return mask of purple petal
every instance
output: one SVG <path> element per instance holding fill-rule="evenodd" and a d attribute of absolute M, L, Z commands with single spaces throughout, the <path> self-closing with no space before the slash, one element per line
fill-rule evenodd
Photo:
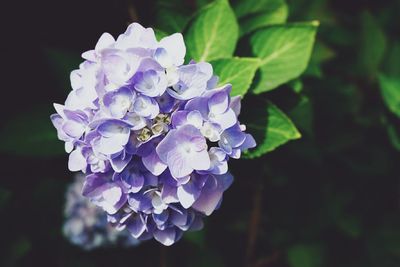
<path fill-rule="evenodd" d="M 120 172 L 126 167 L 131 160 L 132 159 L 132 155 L 129 154 L 123 158 L 121 156 L 115 157 L 117 158 L 112 158 L 110 161 L 111 165 L 114 170 L 115 171 L 119 173 Z"/>
<path fill-rule="evenodd" d="M 241 109 L 241 97 L 239 96 L 235 96 L 231 98 L 230 107 L 235 113 L 236 116 L 238 117 L 240 113 Z"/>
<path fill-rule="evenodd" d="M 164 184 L 162 188 L 161 195 L 162 200 L 167 204 L 179 202 L 179 200 L 177 194 L 177 188 L 176 186 L 172 186 L 168 184 Z"/>
<path fill-rule="evenodd" d="M 211 113 L 217 114 L 221 114 L 225 112 L 226 112 L 229 107 L 229 96 L 225 91 L 221 91 L 219 92 L 218 92 L 211 97 L 208 102 L 208 106 Z"/>
<path fill-rule="evenodd" d="M 173 177 L 178 178 L 184 177 L 187 176 L 192 173 L 193 169 L 190 165 L 190 164 L 183 154 L 178 151 L 174 150 L 167 154 L 167 162 L 170 170 Z"/>
<path fill-rule="evenodd" d="M 104 96 L 103 100 L 104 104 L 108 109 L 112 117 L 120 119 L 124 117 L 130 108 L 134 99 L 134 95 L 131 90 L 127 87 L 123 87 L 115 91 L 109 92 Z"/>
<path fill-rule="evenodd" d="M 164 94 L 156 98 L 156 100 L 159 106 L 160 111 L 164 113 L 170 113 L 172 110 L 175 104 L 175 99 L 168 94 L 169 93 L 164 93 Z"/>
<path fill-rule="evenodd" d="M 233 176 L 228 173 L 224 175 L 215 176 L 214 180 L 211 176 L 207 181 L 202 191 L 200 196 L 192 206 L 196 210 L 203 213 L 208 216 L 214 211 L 218 204 L 222 196 L 224 190 L 229 187 L 233 180 Z M 215 182 L 217 182 L 217 186 L 215 186 Z"/>
<path fill-rule="evenodd" d="M 127 228 L 128 230 L 134 238 L 138 238 L 139 237 L 143 234 L 146 229 L 146 225 L 140 217 L 140 215 L 134 215 L 131 220 L 130 218 L 128 225 L 127 223 Z"/>
<path fill-rule="evenodd" d="M 237 118 L 235 114 L 232 109 L 228 109 L 225 113 L 216 115 L 214 115 L 210 113 L 210 117 L 209 116 L 210 121 L 211 121 L 220 125 L 221 128 L 225 130 L 233 126 L 237 123 Z M 214 116 L 211 117 L 211 114 L 212 115 Z"/>
<path fill-rule="evenodd" d="M 97 196 L 103 185 L 105 185 L 107 181 L 106 182 L 105 176 L 96 174 L 92 174 L 87 176 L 83 185 L 82 191 L 82 195 L 89 198 Z"/>
<path fill-rule="evenodd" d="M 168 246 L 172 245 L 175 241 L 176 236 L 176 232 L 174 228 L 168 228 L 164 230 L 155 230 L 153 234 L 154 234 L 154 238 L 159 242 L 166 246 Z"/>
<path fill-rule="evenodd" d="M 199 188 L 197 188 L 193 182 L 189 182 L 189 183 L 183 185 L 177 188 L 177 195 L 180 202 L 182 206 L 186 209 L 187 209 L 192 206 L 192 205 L 196 200 L 199 196 L 201 191 Z"/>
<path fill-rule="evenodd" d="M 158 155 L 156 151 L 155 150 L 147 156 L 142 158 L 142 161 L 144 165 L 153 175 L 157 176 L 161 174 L 167 167 L 167 165 L 162 162 Z"/>

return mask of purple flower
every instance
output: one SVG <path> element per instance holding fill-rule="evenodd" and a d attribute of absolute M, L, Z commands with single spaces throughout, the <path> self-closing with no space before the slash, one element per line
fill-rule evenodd
<path fill-rule="evenodd" d="M 119 152 L 123 150 L 124 146 L 128 143 L 130 135 L 130 129 L 131 125 L 125 122 L 118 120 L 113 120 L 109 119 L 111 120 L 107 120 L 99 125 L 96 130 L 99 136 L 93 140 L 93 146 L 95 150 L 103 154 L 107 155 L 111 155 Z"/>
<path fill-rule="evenodd" d="M 136 90 L 144 95 L 151 97 L 161 96 L 165 91 L 167 87 L 167 78 L 164 72 L 158 72 L 154 70 L 149 70 L 145 72 L 140 72 L 135 75 L 135 86 L 134 86 Z"/>
<path fill-rule="evenodd" d="M 210 163 L 211 161 L 210 167 L 207 171 L 213 174 L 223 174 L 227 173 L 228 169 L 228 162 L 227 164 L 228 159 L 227 155 L 224 150 L 218 147 L 213 147 L 209 149 Z"/>
<path fill-rule="evenodd" d="M 171 245 L 180 239 L 185 231 L 200 230 L 203 226 L 203 219 L 219 207 L 224 192 L 234 180 L 228 169 L 228 158 L 239 158 L 242 151 L 256 146 L 253 137 L 245 132 L 245 126 L 239 123 L 240 97 L 230 97 L 231 88 L 229 84 L 216 88 L 219 78 L 213 74 L 212 66 L 206 62 L 184 64 L 186 50 L 182 35 L 177 33 L 157 41 L 153 30 L 133 22 L 126 31 L 115 39 L 108 32 L 101 36 L 94 49 L 81 54 L 85 61 L 70 75 L 72 88 L 64 105 L 55 104 L 56 114 L 50 115 L 60 140 L 64 141 L 66 152 L 70 153 L 68 166 L 71 171 L 83 171 L 86 175 L 82 194 L 107 213 L 108 220 L 114 227 L 142 240 L 153 238 L 165 245 Z"/>
<path fill-rule="evenodd" d="M 132 109 L 132 103 L 135 99 L 135 94 L 129 88 L 125 87 L 121 87 L 120 89 L 106 93 L 103 98 L 103 101 L 104 105 L 107 109 L 110 116 L 115 118 L 117 119 L 121 119 L 126 115 L 128 111 Z"/>
<path fill-rule="evenodd" d="M 90 198 L 92 202 L 98 206 L 103 208 L 106 212 L 110 214 L 114 214 L 125 204 L 127 200 L 127 196 L 123 192 L 123 188 L 121 184 L 116 182 L 109 181 L 106 174 L 92 174 L 87 176 L 82 190 L 83 195 Z"/>
<path fill-rule="evenodd" d="M 188 102 L 185 107 L 186 110 L 199 110 L 205 120 L 214 125 L 217 125 L 223 130 L 233 126 L 237 121 L 237 116 L 234 111 L 230 107 L 230 98 L 229 94 L 231 90 L 231 85 L 226 85 L 226 86 L 219 88 L 206 91 L 203 96 L 193 99 Z"/>
<path fill-rule="evenodd" d="M 234 158 L 239 158 L 242 150 L 246 150 L 252 148 L 256 146 L 256 142 L 252 136 L 243 132 L 244 128 L 237 124 L 222 132 L 220 141 L 218 143 L 221 148 L 230 156 Z"/>
<path fill-rule="evenodd" d="M 207 144 L 205 139 L 201 133 L 200 130 L 193 126 L 188 124 L 176 129 L 170 130 L 166 136 L 156 148 L 157 153 L 160 158 L 168 167 L 173 177 L 180 178 L 188 175 L 194 171 L 192 170 L 207 170 L 210 166 L 210 159 L 207 150 Z"/>
<path fill-rule="evenodd" d="M 178 77 L 178 82 L 166 91 L 171 95 L 171 96 L 179 100 L 186 100 L 201 96 L 207 88 L 207 82 L 211 79 L 212 75 L 212 67 L 209 63 L 201 62 L 200 63 L 194 64 L 185 65 L 178 68 L 177 73 Z"/>
<path fill-rule="evenodd" d="M 66 200 L 64 212 L 65 219 L 63 227 L 64 236 L 72 243 L 86 250 L 90 250 L 102 247 L 115 246 L 122 246 L 127 247 L 139 245 L 139 241 L 131 236 L 128 231 L 118 231 L 107 222 L 107 217 L 103 210 L 90 202 L 87 198 L 83 197 L 81 193 L 82 187 L 85 177 L 82 175 L 77 175 L 74 181 L 69 186 L 66 193 Z"/>

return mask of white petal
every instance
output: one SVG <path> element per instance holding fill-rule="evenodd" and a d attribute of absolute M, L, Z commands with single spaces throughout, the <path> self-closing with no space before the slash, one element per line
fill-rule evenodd
<path fill-rule="evenodd" d="M 74 151 L 69 155 L 68 167 L 70 171 L 78 171 L 83 170 L 86 166 L 86 160 L 79 149 L 78 149 Z"/>
<path fill-rule="evenodd" d="M 196 153 L 192 156 L 190 160 L 186 161 L 190 164 L 190 167 L 196 170 L 208 170 L 210 167 L 210 158 L 208 153 L 207 150 L 203 150 L 203 151 Z"/>
<path fill-rule="evenodd" d="M 95 47 L 95 50 L 96 52 L 101 50 L 105 48 L 107 48 L 114 44 L 115 40 L 113 36 L 111 34 L 107 33 L 103 33 L 99 39 Z"/>
<path fill-rule="evenodd" d="M 185 191 L 185 189 L 181 186 L 180 185 L 177 189 L 177 194 L 179 201 L 184 208 L 187 209 L 192 206 L 196 199 L 194 195 L 189 193 L 190 192 Z"/>
<path fill-rule="evenodd" d="M 178 33 L 176 33 L 169 36 L 163 38 L 160 42 L 160 47 L 164 48 L 167 52 L 168 55 L 172 60 L 173 65 L 178 66 L 182 65 L 184 62 L 184 58 L 186 53 L 186 49 L 183 38 L 182 34 Z"/>

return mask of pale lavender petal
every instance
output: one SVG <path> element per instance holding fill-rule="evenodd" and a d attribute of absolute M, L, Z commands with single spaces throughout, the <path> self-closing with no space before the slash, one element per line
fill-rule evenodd
<path fill-rule="evenodd" d="M 179 151 L 173 150 L 173 151 L 167 153 L 167 162 L 170 170 L 173 177 L 178 178 L 186 176 L 193 172 L 193 168 L 190 165 L 189 160 L 185 158 L 185 156 L 181 153 Z"/>
<path fill-rule="evenodd" d="M 126 167 L 131 160 L 132 159 L 132 155 L 129 154 L 123 158 L 121 156 L 110 159 L 111 165 L 114 170 L 115 171 L 119 173 L 120 172 Z"/>
<path fill-rule="evenodd" d="M 168 246 L 172 245 L 175 241 L 176 236 L 176 232 L 174 228 L 168 228 L 164 230 L 155 230 L 154 233 L 154 238 L 159 242 L 166 246 Z"/>
<path fill-rule="evenodd" d="M 235 96 L 231 98 L 230 107 L 235 113 L 237 117 L 239 116 L 241 109 L 241 96 Z"/>
<path fill-rule="evenodd" d="M 85 169 L 87 164 L 86 160 L 83 156 L 81 152 L 81 150 L 77 149 L 70 153 L 68 164 L 68 167 L 70 171 L 78 171 L 83 170 Z"/>
<path fill-rule="evenodd" d="M 192 206 L 192 205 L 196 200 L 199 196 L 201 191 L 199 188 L 197 188 L 195 184 L 191 182 L 190 182 L 186 184 L 179 187 L 178 187 L 177 191 L 177 195 L 180 202 L 182 206 L 186 209 L 187 209 Z"/>
<path fill-rule="evenodd" d="M 225 112 L 226 112 L 229 107 L 229 96 L 225 91 L 221 91 L 219 92 L 218 92 L 211 97 L 208 102 L 208 106 L 211 113 L 216 114 L 221 114 Z"/>
<path fill-rule="evenodd" d="M 229 187 L 232 182 L 233 178 L 228 172 L 227 174 L 213 177 L 211 176 L 207 181 L 202 191 L 200 196 L 192 206 L 196 210 L 203 213 L 208 216 L 214 211 L 218 204 L 222 196 L 224 190 Z"/>
<path fill-rule="evenodd" d="M 225 113 L 212 116 L 209 117 L 210 121 L 215 122 L 213 123 L 219 124 L 222 129 L 227 129 L 233 126 L 237 123 L 237 118 L 235 114 L 232 109 L 228 109 Z"/>
<path fill-rule="evenodd" d="M 152 174 L 157 176 L 161 174 L 167 167 L 167 165 L 161 161 L 161 160 L 155 150 L 154 150 L 147 156 L 142 158 L 142 161 L 144 165 Z"/>

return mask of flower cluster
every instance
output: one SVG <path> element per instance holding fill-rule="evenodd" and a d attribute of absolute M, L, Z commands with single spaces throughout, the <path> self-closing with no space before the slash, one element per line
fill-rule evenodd
<path fill-rule="evenodd" d="M 205 62 L 183 64 L 186 50 L 182 35 L 177 33 L 157 41 L 152 29 L 133 23 L 115 40 L 108 32 L 102 35 L 93 50 L 83 53 L 84 62 L 71 75 L 72 89 L 64 105 L 55 104 L 56 114 L 52 115 L 51 119 L 58 132 L 58 137 L 65 142 L 65 149 L 70 154 L 68 163 L 70 171 L 82 171 L 87 174 L 82 194 L 108 213 L 109 220 L 120 230 L 127 228 L 134 237 L 140 239 L 154 238 L 165 245 L 171 245 L 181 237 L 183 231 L 201 229 L 202 218 L 211 214 L 220 204 L 223 192 L 229 187 L 233 179 L 228 170 L 227 162 L 229 158 L 239 158 L 242 151 L 255 146 L 254 137 L 244 132 L 246 127 L 237 121 L 240 110 L 240 97 L 230 97 L 231 85 L 227 84 L 217 89 L 218 77 L 214 76 L 212 66 Z"/>
<path fill-rule="evenodd" d="M 63 227 L 64 236 L 72 243 L 86 250 L 90 250 L 101 247 L 116 246 L 121 246 L 128 247 L 138 245 L 139 241 L 131 236 L 127 231 L 118 231 L 107 222 L 107 217 L 103 210 L 93 204 L 86 198 L 82 196 L 81 191 L 85 177 L 82 175 L 76 175 L 74 182 L 68 186 L 66 194 L 66 200 L 64 212 L 65 220 Z"/>

